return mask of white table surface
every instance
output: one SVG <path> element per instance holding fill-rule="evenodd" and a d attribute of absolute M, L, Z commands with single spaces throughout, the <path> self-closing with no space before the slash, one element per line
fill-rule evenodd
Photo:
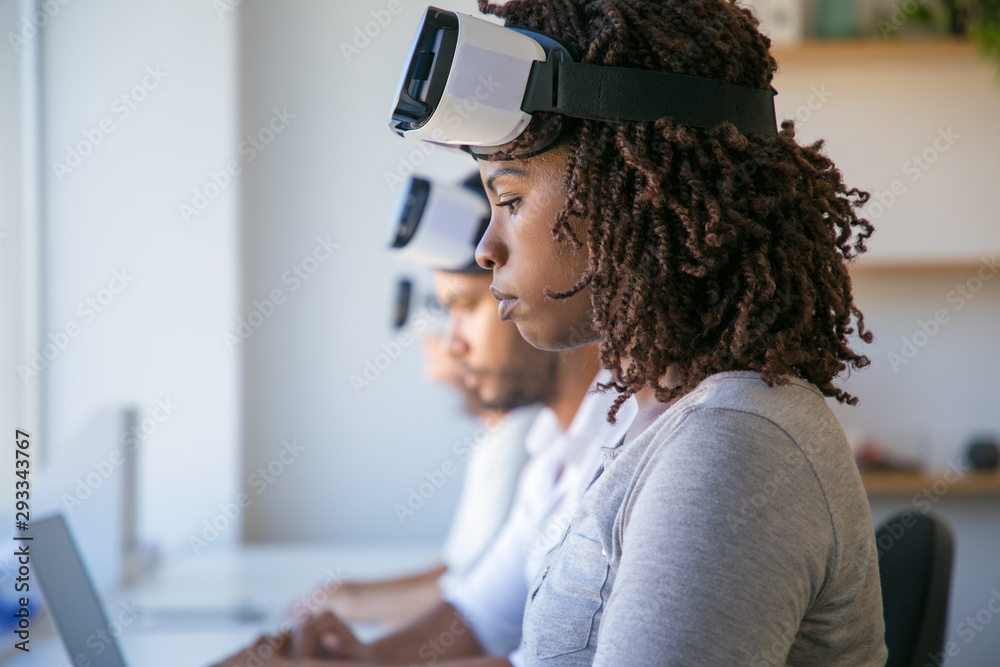
<path fill-rule="evenodd" d="M 139 584 L 104 596 L 109 622 L 119 615 L 127 624 L 117 640 L 129 667 L 206 667 L 248 645 L 263 632 L 274 632 L 287 617 L 284 612 L 297 602 L 308 603 L 307 595 L 320 584 L 338 577 L 345 579 L 367 579 L 416 572 L 437 562 L 438 547 L 406 547 L 339 545 L 252 544 L 214 551 L 166 566 Z M 73 666 L 57 636 L 41 622 L 33 624 L 29 654 L 14 650 L 10 641 L 0 648 L 0 665 L 7 667 L 69 667 Z M 268 616 L 238 622 L 229 613 L 240 604 L 259 608 Z M 380 633 L 379 627 L 356 627 L 359 638 L 368 639 Z"/>

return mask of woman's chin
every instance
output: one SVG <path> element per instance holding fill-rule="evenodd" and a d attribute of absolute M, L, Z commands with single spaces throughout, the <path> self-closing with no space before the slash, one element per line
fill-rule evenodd
<path fill-rule="evenodd" d="M 577 340 L 577 336 L 573 336 L 572 331 L 567 329 L 523 319 L 516 319 L 515 323 L 523 339 L 537 349 L 554 352 L 565 350 L 581 346 L 590 342 L 589 340 Z"/>

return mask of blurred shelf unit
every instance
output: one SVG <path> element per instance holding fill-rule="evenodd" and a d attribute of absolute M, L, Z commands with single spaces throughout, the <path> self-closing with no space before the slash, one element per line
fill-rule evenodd
<path fill-rule="evenodd" d="M 910 37 L 885 40 L 876 37 L 801 41 L 771 47 L 779 66 L 775 76 L 779 118 L 794 118 L 804 140 L 824 139 L 824 151 L 833 157 L 849 182 L 872 195 L 861 214 L 874 224 L 876 231 L 865 254 L 851 267 L 852 273 L 882 275 L 904 272 L 977 272 L 984 263 L 992 272 L 1000 248 L 1000 215 L 996 211 L 996 179 L 1000 138 L 1000 63 L 981 54 L 978 45 L 969 39 L 944 36 Z"/>
<path fill-rule="evenodd" d="M 981 59 L 976 46 L 969 39 L 943 36 L 889 39 L 869 38 L 835 39 L 809 39 L 796 44 L 779 44 L 772 46 L 771 52 L 779 62 L 833 61 L 837 62 L 900 59 L 904 60 L 931 59 L 938 61 L 946 59 Z"/>
<path fill-rule="evenodd" d="M 890 471 L 863 471 L 861 475 L 864 486 L 869 495 L 911 494 L 927 493 L 940 497 L 947 495 L 1000 495 L 1000 471 L 969 472 L 956 479 L 950 475 L 918 472 Z"/>
<path fill-rule="evenodd" d="M 985 266 L 989 269 L 993 268 L 994 264 L 1000 264 L 1000 253 L 989 251 L 978 257 L 954 258 L 922 258 L 918 257 L 893 259 L 883 258 L 872 260 L 863 257 L 857 261 L 848 265 L 849 272 L 853 275 L 868 276 L 876 277 L 880 275 L 907 273 L 933 274 L 938 273 L 974 273 L 981 267 Z"/>

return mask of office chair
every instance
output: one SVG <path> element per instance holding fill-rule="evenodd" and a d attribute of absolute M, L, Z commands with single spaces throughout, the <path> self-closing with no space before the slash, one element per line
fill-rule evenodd
<path fill-rule="evenodd" d="M 885 626 L 885 640 L 888 650 L 887 667 L 922 667 L 929 662 L 929 656 L 940 654 L 943 645 L 952 566 L 953 542 L 950 529 L 939 517 L 908 512 L 889 517 L 876 531 L 879 559 L 879 569 Z"/>

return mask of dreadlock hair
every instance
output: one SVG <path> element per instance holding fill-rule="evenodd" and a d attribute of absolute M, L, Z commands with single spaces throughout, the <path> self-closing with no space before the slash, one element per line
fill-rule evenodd
<path fill-rule="evenodd" d="M 866 367 L 871 361 L 848 346 L 854 316 L 859 337 L 868 344 L 874 339 L 853 299 L 847 264 L 864 251 L 874 226 L 854 213 L 868 201 L 870 193 L 845 186 L 840 171 L 821 151 L 823 139 L 804 147 L 796 143 L 793 120 L 784 120 L 777 136 L 743 135 L 728 121 L 706 130 L 668 121 L 615 123 L 571 118 L 538 111 L 522 134 L 494 157 L 503 159 L 556 133 L 568 133 L 569 158 L 562 181 L 569 200 L 552 223 L 553 240 L 589 249 L 589 263 L 579 282 L 564 292 L 545 292 L 551 298 L 566 298 L 589 286 L 594 329 L 601 340 L 600 359 L 613 378 L 601 388 L 621 391 L 607 418 L 612 422 L 623 401 L 648 385 L 662 403 L 689 392 L 708 375 L 729 370 L 754 370 L 771 386 L 785 383 L 784 375 L 799 375 L 842 403 L 857 405 L 857 398 L 833 385 L 833 379 L 845 369 Z M 689 74 L 762 89 L 770 86 L 777 64 L 752 12 L 728 0 L 510 0 L 503 4 L 479 0 L 479 10 L 505 19 L 505 24 L 544 32 L 564 44 L 578 62 Z M 587 238 L 578 240 L 567 223 L 572 215 L 587 222 Z M 680 385 L 664 388 L 658 381 L 675 364 Z"/>

